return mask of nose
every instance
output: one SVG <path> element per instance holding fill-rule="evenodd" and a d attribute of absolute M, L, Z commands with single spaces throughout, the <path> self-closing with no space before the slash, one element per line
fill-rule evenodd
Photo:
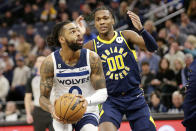
<path fill-rule="evenodd" d="M 105 23 L 105 20 L 103 19 L 101 19 L 100 22 L 101 25 Z"/>

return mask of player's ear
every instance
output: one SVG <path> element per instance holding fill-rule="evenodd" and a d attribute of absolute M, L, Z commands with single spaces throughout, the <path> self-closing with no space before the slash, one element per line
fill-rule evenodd
<path fill-rule="evenodd" d="M 115 25 L 115 21 L 113 17 L 112 19 L 112 25 L 114 26 Z"/>
<path fill-rule="evenodd" d="M 59 36 L 58 40 L 59 40 L 60 43 L 64 43 L 65 42 L 65 38 L 63 36 Z"/>

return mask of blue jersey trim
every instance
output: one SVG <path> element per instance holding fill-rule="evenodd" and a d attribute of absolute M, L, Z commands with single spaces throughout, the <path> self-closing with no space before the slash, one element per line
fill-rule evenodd
<path fill-rule="evenodd" d="M 70 77 L 79 76 L 83 76 L 89 74 L 89 71 L 83 71 L 83 72 L 69 73 L 57 73 L 56 76 L 59 77 Z"/>

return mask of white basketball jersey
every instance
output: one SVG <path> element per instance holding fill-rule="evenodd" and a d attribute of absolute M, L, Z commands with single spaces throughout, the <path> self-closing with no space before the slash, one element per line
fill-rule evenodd
<path fill-rule="evenodd" d="M 54 66 L 54 79 L 53 88 L 51 94 L 51 102 L 54 103 L 54 100 L 59 98 L 61 96 L 66 93 L 80 94 L 85 97 L 85 98 L 91 96 L 94 92 L 95 94 L 95 89 L 92 87 L 90 79 L 91 72 L 89 56 L 89 50 L 87 49 L 81 49 L 80 56 L 80 58 L 76 65 L 72 67 L 65 64 L 62 59 L 60 55 L 60 50 L 58 50 L 52 53 L 52 55 Z M 94 113 L 98 115 L 98 106 L 88 106 L 87 109 L 86 113 Z"/>

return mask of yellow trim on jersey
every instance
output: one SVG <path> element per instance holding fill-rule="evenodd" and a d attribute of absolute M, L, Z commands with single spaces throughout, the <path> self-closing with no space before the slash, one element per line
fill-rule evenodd
<path fill-rule="evenodd" d="M 94 48 L 94 49 L 97 54 L 97 49 L 95 40 L 93 40 Z"/>
<path fill-rule="evenodd" d="M 156 125 L 152 117 L 153 116 L 150 116 L 150 120 L 154 125 L 156 128 Z"/>
<path fill-rule="evenodd" d="M 103 114 L 104 112 L 103 108 L 100 114 L 100 118 Z"/>
<path fill-rule="evenodd" d="M 101 39 L 99 36 L 97 38 L 99 41 L 105 44 L 110 44 L 115 40 L 117 36 L 117 32 L 115 30 L 114 32 L 115 34 L 112 39 L 108 41 L 106 40 Z"/>
<path fill-rule="evenodd" d="M 129 49 L 133 54 L 136 61 L 138 61 L 137 55 L 135 50 L 131 49 L 130 48 L 127 42 L 123 36 L 121 31 L 120 30 L 120 34 L 126 44 Z"/>

